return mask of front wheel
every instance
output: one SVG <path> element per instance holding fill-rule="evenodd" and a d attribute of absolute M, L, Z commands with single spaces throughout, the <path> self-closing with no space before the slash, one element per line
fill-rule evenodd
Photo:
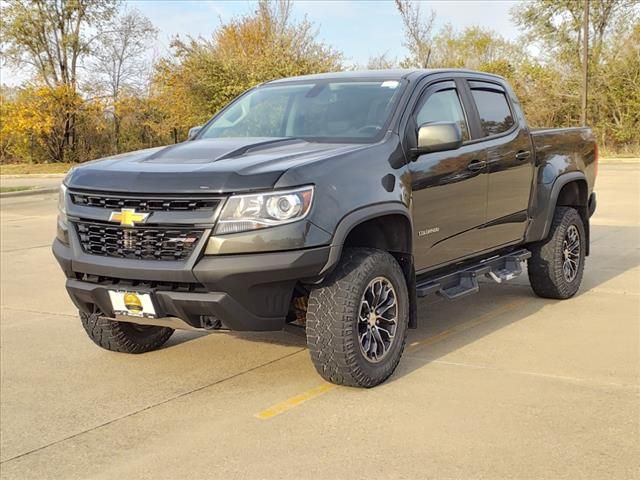
<path fill-rule="evenodd" d="M 339 264 L 322 285 L 310 292 L 306 321 L 307 341 L 314 366 L 322 377 L 335 384 L 360 387 L 373 387 L 385 381 L 395 371 L 405 346 L 408 323 L 409 307 L 407 287 L 403 273 L 397 261 L 389 253 L 373 249 L 345 249 Z"/>
<path fill-rule="evenodd" d="M 174 330 L 170 328 L 157 326 L 148 326 L 110 320 L 100 316 L 98 312 L 87 314 L 80 311 L 80 316 L 84 329 L 93 342 L 106 350 L 123 353 L 139 354 L 158 349 L 169 339 Z"/>
<path fill-rule="evenodd" d="M 528 274 L 532 288 L 537 295 L 544 298 L 565 299 L 574 296 L 580 287 L 583 274 L 586 252 L 586 239 L 583 221 L 579 214 L 574 208 L 566 207 L 558 207 L 555 212 L 549 236 L 545 241 L 534 244 L 530 248 L 532 256 L 528 261 Z"/>

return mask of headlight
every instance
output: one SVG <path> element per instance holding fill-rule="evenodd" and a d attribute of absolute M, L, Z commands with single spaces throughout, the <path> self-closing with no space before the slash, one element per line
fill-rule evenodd
<path fill-rule="evenodd" d="M 215 234 L 222 234 L 235 233 L 280 225 L 297 221 L 303 219 L 309 212 L 313 197 L 313 186 L 305 186 L 297 189 L 250 195 L 234 195 L 227 200 L 217 224 Z"/>
<path fill-rule="evenodd" d="M 58 209 L 60 213 L 61 214 L 65 216 L 66 216 L 66 199 L 67 187 L 66 187 L 63 182 L 60 186 L 58 198 Z"/>
<path fill-rule="evenodd" d="M 69 245 L 68 228 L 66 212 L 66 197 L 67 189 L 65 185 L 61 184 L 59 192 L 58 201 L 58 212 L 56 237 L 65 245 Z"/>

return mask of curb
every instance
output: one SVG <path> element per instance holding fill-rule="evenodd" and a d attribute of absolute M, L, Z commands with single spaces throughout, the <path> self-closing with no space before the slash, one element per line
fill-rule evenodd
<path fill-rule="evenodd" d="M 61 173 L 59 174 L 4 174 L 0 175 L 0 180 L 5 179 L 18 179 L 41 178 L 64 178 L 67 173 Z"/>
<path fill-rule="evenodd" d="M 599 163 L 604 164 L 634 164 L 636 165 L 640 164 L 640 158 L 627 158 L 621 157 L 623 158 L 611 157 L 604 157 L 599 159 Z"/>
<path fill-rule="evenodd" d="M 28 190 L 14 192 L 10 192 L 0 193 L 0 198 L 4 199 L 5 198 L 40 195 L 43 194 L 56 193 L 59 191 L 59 187 L 49 187 L 45 188 L 36 188 Z"/>

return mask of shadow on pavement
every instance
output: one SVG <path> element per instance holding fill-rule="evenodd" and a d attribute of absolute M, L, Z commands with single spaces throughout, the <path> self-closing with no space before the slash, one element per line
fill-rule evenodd
<path fill-rule="evenodd" d="M 539 298 L 531 291 L 526 273 L 502 286 L 490 280 L 481 280 L 480 293 L 451 303 L 435 295 L 419 300 L 418 309 L 419 320 L 417 329 L 409 331 L 406 354 L 412 343 L 420 342 L 421 356 L 412 356 L 412 362 L 401 362 L 398 369 L 388 382 L 393 381 L 433 361 L 535 313 L 542 308 L 560 301 Z M 640 265 L 640 227 L 624 226 L 605 226 L 597 225 L 592 227 L 592 240 L 591 255 L 587 258 L 582 286 L 575 299 Z M 164 349 L 208 335 L 230 335 L 247 341 L 266 342 L 284 346 L 307 347 L 303 328 L 288 325 L 284 331 L 272 332 L 176 332 Z M 467 328 L 459 328 L 473 322 L 480 317 L 486 317 L 482 322 Z M 455 331 L 439 341 L 438 337 L 451 330 Z M 613 252 L 608 246 L 617 244 L 621 247 Z M 426 347 L 434 355 L 424 355 Z M 217 355 L 212 349 L 211 355 Z"/>

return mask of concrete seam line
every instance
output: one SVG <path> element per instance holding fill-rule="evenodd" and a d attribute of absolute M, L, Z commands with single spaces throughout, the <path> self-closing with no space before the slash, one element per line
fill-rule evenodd
<path fill-rule="evenodd" d="M 0 462 L 0 466 L 7 463 L 40 451 L 99 429 L 110 425 L 124 419 L 128 418 L 189 395 L 220 384 L 257 370 L 293 356 L 307 350 L 303 348 L 260 365 L 248 369 L 230 376 L 179 394 L 164 400 L 129 413 L 103 423 L 82 431 L 54 441 L 48 444 L 14 456 Z"/>
<path fill-rule="evenodd" d="M 38 314 L 43 315 L 50 315 L 77 318 L 77 315 L 61 313 L 57 312 L 49 312 L 17 308 L 6 305 L 0 305 L 0 309 L 12 310 L 17 312 L 30 313 Z"/>
<path fill-rule="evenodd" d="M 506 368 L 496 367 L 488 365 L 477 365 L 460 362 L 454 362 L 436 359 L 431 361 L 433 363 L 451 366 L 461 367 L 482 370 L 488 370 L 519 375 L 538 377 L 545 379 L 557 380 L 568 383 L 576 384 L 583 384 L 587 386 L 612 387 L 628 390 L 636 390 L 640 389 L 640 385 L 609 382 L 603 382 L 596 380 L 585 378 L 531 371 L 515 370 Z"/>
<path fill-rule="evenodd" d="M 51 247 L 51 246 L 50 242 L 48 244 L 29 247 L 20 248 L 4 250 L 0 251 L 0 253 L 9 253 L 34 249 L 47 247 Z"/>
<path fill-rule="evenodd" d="M 48 215 L 44 216 L 34 215 L 25 215 L 24 217 L 18 218 L 4 219 L 3 223 L 5 224 L 16 223 L 22 222 L 26 220 L 38 219 L 51 218 L 55 218 L 55 215 Z"/>
<path fill-rule="evenodd" d="M 636 292 L 628 290 L 616 289 L 604 288 L 596 287 L 585 291 L 580 294 L 583 295 L 592 295 L 597 294 L 610 295 L 633 296 L 633 297 L 640 296 L 640 292 Z"/>

